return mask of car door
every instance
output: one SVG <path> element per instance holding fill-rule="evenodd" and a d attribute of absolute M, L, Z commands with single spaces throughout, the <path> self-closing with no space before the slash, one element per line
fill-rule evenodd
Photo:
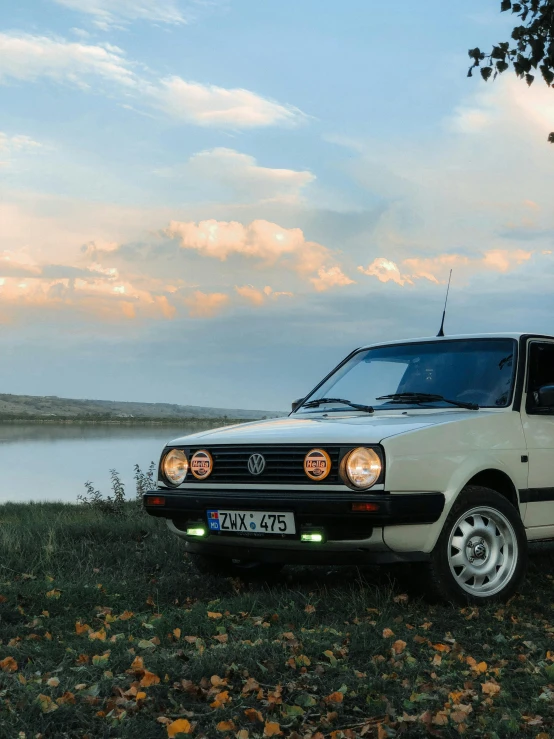
<path fill-rule="evenodd" d="M 545 538 L 553 536 L 554 532 L 547 531 L 546 527 L 554 527 L 554 407 L 541 406 L 537 390 L 546 385 L 554 385 L 554 340 L 538 339 L 531 339 L 528 343 L 527 375 L 521 413 L 524 432 L 527 444 L 529 461 L 528 490 L 522 494 L 522 503 L 526 497 L 528 503 L 524 522 L 526 527 L 543 527 L 542 534 Z M 530 538 L 542 538 L 540 529 L 531 533 Z"/>

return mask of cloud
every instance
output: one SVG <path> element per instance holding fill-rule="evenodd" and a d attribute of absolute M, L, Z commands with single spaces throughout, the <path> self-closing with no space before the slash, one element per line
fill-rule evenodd
<path fill-rule="evenodd" d="M 0 57 L 2 61 L 0 68 L 0 81 L 11 78 L 24 81 L 36 81 L 43 78 L 72 83 L 82 87 L 87 85 L 87 78 L 96 77 L 110 80 L 128 88 L 136 85 L 136 78 L 121 49 L 110 45 L 89 45 L 46 36 L 23 34 L 0 33 Z"/>
<path fill-rule="evenodd" d="M 275 299 L 281 297 L 292 297 L 293 293 L 286 291 L 275 292 L 270 286 L 265 286 L 263 290 L 257 289 L 251 285 L 235 286 L 236 292 L 244 299 L 254 305 L 259 307 L 265 304 L 270 299 Z"/>
<path fill-rule="evenodd" d="M 189 309 L 189 315 L 193 318 L 211 318 L 220 313 L 229 301 L 229 296 L 223 293 L 207 293 L 197 290 L 189 297 L 184 300 Z"/>
<path fill-rule="evenodd" d="M 366 275 L 375 277 L 381 282 L 385 283 L 392 281 L 402 286 L 408 281 L 407 277 L 402 275 L 396 263 L 385 258 L 377 258 L 366 268 L 359 266 L 357 270 Z"/>
<path fill-rule="evenodd" d="M 205 256 L 225 261 L 232 255 L 239 255 L 260 261 L 266 266 L 279 264 L 304 275 L 314 271 L 323 266 L 326 260 L 332 259 L 332 253 L 330 249 L 315 242 L 307 241 L 301 229 L 295 228 L 288 229 L 264 220 L 256 220 L 246 226 L 236 221 L 227 222 L 211 219 L 200 222 L 172 222 L 163 232 L 168 238 L 178 239 L 182 249 L 193 250 Z"/>
<path fill-rule="evenodd" d="M 10 154 L 16 152 L 41 148 L 41 144 L 28 136 L 22 135 L 16 135 L 12 136 L 0 131 L 0 154 L 6 153 Z"/>
<path fill-rule="evenodd" d="M 175 0 L 54 0 L 57 4 L 91 16 L 96 26 L 104 29 L 116 23 L 123 23 L 135 20 L 142 20 L 170 24 L 181 24 L 186 22 L 186 17 Z"/>
<path fill-rule="evenodd" d="M 219 184 L 231 192 L 233 197 L 249 201 L 275 201 L 289 203 L 297 202 L 303 189 L 317 178 L 311 172 L 259 166 L 255 158 L 232 149 L 223 147 L 199 152 L 192 156 L 184 166 L 179 166 L 157 171 L 162 175 L 185 178 L 192 182 L 197 188 L 199 180 L 208 183 L 212 188 L 214 184 Z"/>
<path fill-rule="evenodd" d="M 185 80 L 178 76 L 171 76 L 162 80 L 150 89 L 150 96 L 154 105 L 166 112 L 174 119 L 207 127 L 246 129 L 276 125 L 295 125 L 304 119 L 304 115 L 298 109 L 275 102 L 248 90 L 239 88 L 229 89 Z"/>
<path fill-rule="evenodd" d="M 277 125 L 295 125 L 305 119 L 304 114 L 296 108 L 278 103 L 249 90 L 238 88 L 229 89 L 193 81 L 187 81 L 178 76 L 155 79 L 137 73 L 138 65 L 129 62 L 120 48 L 107 44 L 88 44 L 51 37 L 26 34 L 0 33 L 0 82 L 12 79 L 23 81 L 35 81 L 45 78 L 86 88 L 91 87 L 96 78 L 115 84 L 126 97 L 134 96 L 139 104 L 163 111 L 175 120 L 202 126 L 235 129 L 247 129 Z"/>
<path fill-rule="evenodd" d="M 392 281 L 401 286 L 408 284 L 413 285 L 415 280 L 424 279 L 437 284 L 446 280 L 451 269 L 455 269 L 467 278 L 485 271 L 506 273 L 530 260 L 534 253 L 520 249 L 511 250 L 507 249 L 491 249 L 477 257 L 455 254 L 444 254 L 433 257 L 415 257 L 404 259 L 399 267 L 395 262 L 385 258 L 377 258 L 367 267 L 359 266 L 357 270 L 366 275 L 376 277 L 379 281 L 384 283 Z"/>
<path fill-rule="evenodd" d="M 338 266 L 332 267 L 321 267 L 318 271 L 318 276 L 314 278 L 310 278 L 310 280 L 318 292 L 322 292 L 334 287 L 344 286 L 354 284 L 355 281 L 346 276 Z"/>

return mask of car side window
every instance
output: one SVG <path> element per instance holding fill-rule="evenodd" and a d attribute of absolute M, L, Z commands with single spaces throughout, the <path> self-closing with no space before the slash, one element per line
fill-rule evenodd
<path fill-rule="evenodd" d="M 530 344 L 529 359 L 528 380 L 527 393 L 527 411 L 530 413 L 545 413 L 554 414 L 554 406 L 545 407 L 540 398 L 539 394 L 539 390 L 547 386 L 554 386 L 554 343 L 548 343 L 534 342 Z"/>

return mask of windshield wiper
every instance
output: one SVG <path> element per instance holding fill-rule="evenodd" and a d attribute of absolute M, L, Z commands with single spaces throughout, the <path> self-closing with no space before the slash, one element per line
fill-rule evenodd
<path fill-rule="evenodd" d="M 413 403 L 418 405 L 426 402 L 434 402 L 441 401 L 463 408 L 474 410 L 478 410 L 479 406 L 475 403 L 461 401 L 448 399 L 441 395 L 437 394 L 413 392 L 406 392 L 402 393 L 395 393 L 378 397 L 377 400 L 389 400 L 394 403 L 405 404 Z"/>
<path fill-rule="evenodd" d="M 322 398 L 315 400 L 309 401 L 303 404 L 301 407 L 306 408 L 314 408 L 319 406 L 319 405 L 331 403 L 339 403 L 347 405 L 355 409 L 369 413 L 374 413 L 374 408 L 371 406 L 353 403 L 348 400 L 336 398 Z"/>

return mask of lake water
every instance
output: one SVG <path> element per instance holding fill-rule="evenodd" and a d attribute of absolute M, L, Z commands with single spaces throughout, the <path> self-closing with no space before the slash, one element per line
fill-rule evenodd
<path fill-rule="evenodd" d="M 204 425 L 196 423 L 192 426 L 133 426 L 26 424 L 20 423 L 0 424 L 0 503 L 10 501 L 54 501 L 75 502 L 78 495 L 85 492 L 84 483 L 90 481 L 103 493 L 110 494 L 110 469 L 116 468 L 125 484 L 127 497 L 133 498 L 135 494 L 133 468 L 136 462 L 145 472 L 151 461 L 158 462 L 164 444 L 176 437 L 212 428 L 214 424 L 208 422 Z"/>

